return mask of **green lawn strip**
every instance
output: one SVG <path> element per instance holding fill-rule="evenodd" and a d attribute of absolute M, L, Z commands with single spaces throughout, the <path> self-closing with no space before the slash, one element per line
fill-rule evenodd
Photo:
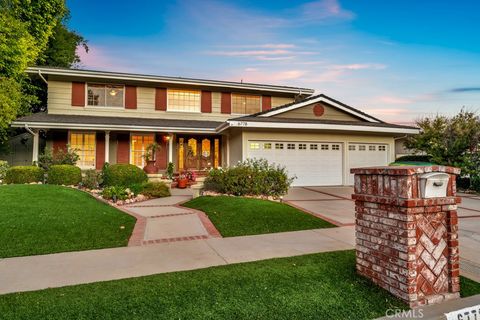
<path fill-rule="evenodd" d="M 104 203 L 98 201 L 87 193 L 69 188 L 51 185 L 2 185 L 0 189 L 0 258 L 93 249 L 126 246 L 135 224 L 136 219 Z"/>
<path fill-rule="evenodd" d="M 353 251 L 338 251 L 333 252 L 231 265 L 211 268 L 75 286 L 31 292 L 11 294 L 0 296 L 0 313 L 2 319 L 218 319 L 370 319 L 385 315 L 385 311 L 390 308 L 406 308 L 406 305 L 369 281 L 357 275 L 355 271 L 355 256 Z"/>
<path fill-rule="evenodd" d="M 212 222 L 224 237 L 260 234 L 310 229 L 335 227 L 335 225 L 316 217 L 302 211 L 286 204 L 263 200 L 248 198 L 223 196 L 213 197 L 206 196 L 194 199 L 182 205 L 184 206 L 200 210 L 206 213 Z"/>
<path fill-rule="evenodd" d="M 480 294 L 480 283 L 474 281 L 467 278 L 461 276 L 460 278 L 461 292 L 461 297 L 466 297 L 475 295 Z"/>

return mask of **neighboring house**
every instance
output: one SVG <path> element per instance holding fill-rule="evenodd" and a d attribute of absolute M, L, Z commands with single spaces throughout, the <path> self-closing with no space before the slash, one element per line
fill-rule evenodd
<path fill-rule="evenodd" d="M 231 166 L 248 158 L 265 158 L 272 162 L 285 165 L 290 174 L 297 176 L 294 185 L 350 185 L 353 181 L 348 169 L 355 167 L 387 164 L 395 159 L 395 137 L 418 133 L 417 128 L 389 124 L 322 94 L 313 96 L 313 89 L 268 85 L 96 71 L 38 67 L 26 71 L 33 77 L 40 77 L 48 83 L 48 113 L 39 113 L 17 119 L 13 127 L 25 127 L 34 133 L 32 161 L 38 160 L 38 130 L 46 131 L 47 145 L 55 151 L 69 146 L 78 150 L 80 167 L 101 169 L 104 163 L 131 163 L 143 168 L 145 148 L 154 141 L 162 145 L 156 156 L 156 166 L 165 171 L 168 162 L 174 162 L 176 171 L 191 170 L 203 170 L 215 167 Z"/>

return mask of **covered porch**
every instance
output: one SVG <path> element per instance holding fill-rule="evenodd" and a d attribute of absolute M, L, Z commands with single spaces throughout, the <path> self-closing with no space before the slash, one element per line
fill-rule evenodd
<path fill-rule="evenodd" d="M 19 119 L 13 125 L 17 127 L 23 127 L 33 136 L 32 162 L 38 162 L 39 156 L 44 151 L 39 142 L 41 137 L 46 140 L 45 149 L 50 149 L 54 154 L 69 149 L 75 149 L 80 158 L 77 164 L 80 168 L 101 170 L 104 164 L 130 163 L 142 168 L 146 165 L 145 155 L 149 145 L 156 143 L 158 147 L 154 155 L 155 165 L 161 174 L 166 171 L 169 163 L 174 163 L 174 172 L 195 171 L 199 172 L 224 166 L 228 163 L 228 136 L 216 134 L 216 127 L 221 123 L 209 121 L 191 121 L 156 119 L 121 118 L 78 116 L 70 116 L 66 117 L 59 115 L 36 114 Z"/>

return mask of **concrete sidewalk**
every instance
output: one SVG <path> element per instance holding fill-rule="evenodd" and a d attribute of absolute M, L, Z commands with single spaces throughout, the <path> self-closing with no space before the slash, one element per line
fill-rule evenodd
<path fill-rule="evenodd" d="M 0 294 L 44 289 L 49 288 L 150 275 L 154 274 L 203 268 L 228 264 L 330 251 L 353 249 L 354 245 L 354 233 L 353 226 L 327 229 L 321 229 L 227 238 L 213 238 L 202 240 L 182 241 L 145 246 L 127 247 L 24 257 L 0 259 Z"/>

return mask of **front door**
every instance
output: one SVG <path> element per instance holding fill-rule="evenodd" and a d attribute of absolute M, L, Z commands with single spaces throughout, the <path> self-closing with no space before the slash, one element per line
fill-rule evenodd
<path fill-rule="evenodd" d="M 220 163 L 220 137 L 216 136 L 211 137 L 209 136 L 179 136 L 177 141 L 178 167 L 179 171 L 188 170 L 206 170 L 219 167 Z"/>

